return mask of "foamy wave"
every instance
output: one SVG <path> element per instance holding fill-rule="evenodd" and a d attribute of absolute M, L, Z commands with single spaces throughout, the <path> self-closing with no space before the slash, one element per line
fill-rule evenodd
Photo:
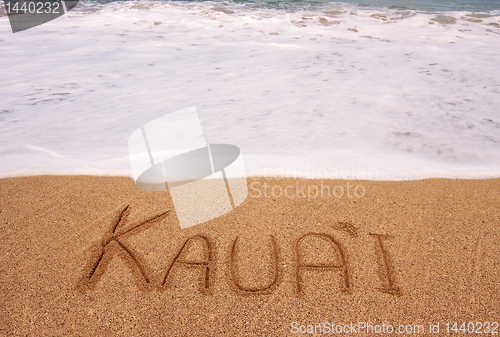
<path fill-rule="evenodd" d="M 500 176 L 500 57 L 495 46 L 500 43 L 500 13 L 443 12 L 434 13 L 389 9 L 362 9 L 353 5 L 329 4 L 306 9 L 281 9 L 245 4 L 206 2 L 119 2 L 102 5 L 83 4 L 66 16 L 22 33 L 10 34 L 7 17 L 0 18 L 2 62 L 0 68 L 3 78 L 0 88 L 3 100 L 0 115 L 0 173 L 24 172 L 74 172 L 94 174 L 129 172 L 127 157 L 127 138 L 137 127 L 164 114 L 192 106 L 197 107 L 208 143 L 228 143 L 239 146 L 250 173 L 258 174 L 261 168 L 296 171 L 313 164 L 326 170 L 353 166 L 377 169 L 379 179 L 411 179 L 425 177 L 483 177 Z"/>

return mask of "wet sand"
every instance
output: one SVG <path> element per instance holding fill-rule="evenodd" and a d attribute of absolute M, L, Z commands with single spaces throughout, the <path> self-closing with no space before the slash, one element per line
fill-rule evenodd
<path fill-rule="evenodd" d="M 478 180 L 435 179 L 397 182 L 332 180 L 248 179 L 249 197 L 239 208 L 216 219 L 181 231 L 169 193 L 137 190 L 132 179 L 123 177 L 57 176 L 0 179 L 0 305 L 0 334 L 18 336 L 157 336 L 292 336 L 320 324 L 324 334 L 332 324 L 350 325 L 365 322 L 373 326 L 423 326 L 425 335 L 439 322 L 440 334 L 446 334 L 446 323 L 479 322 L 500 322 L 500 267 L 500 179 Z"/>

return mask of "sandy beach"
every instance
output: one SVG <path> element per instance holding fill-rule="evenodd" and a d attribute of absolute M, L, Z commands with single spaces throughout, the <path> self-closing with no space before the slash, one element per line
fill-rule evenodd
<path fill-rule="evenodd" d="M 499 322 L 500 272 L 498 268 L 500 228 L 500 179 L 482 180 L 434 179 L 402 182 L 248 178 L 249 196 L 236 210 L 216 219 L 181 231 L 168 192 L 144 192 L 136 188 L 132 179 L 122 177 L 60 176 L 38 176 L 0 179 L 1 266 L 0 329 L 2 335 L 25 336 L 236 336 L 273 336 L 296 335 L 314 325 L 333 328 L 363 322 L 373 326 L 409 326 L 413 329 L 423 326 L 427 335 L 439 323 L 439 334 L 446 334 L 446 323 L 479 322 L 485 330 L 484 322 Z M 313 197 L 315 186 L 319 193 Z"/>

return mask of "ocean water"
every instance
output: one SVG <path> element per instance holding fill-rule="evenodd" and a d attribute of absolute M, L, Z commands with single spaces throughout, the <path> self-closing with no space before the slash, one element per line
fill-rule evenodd
<path fill-rule="evenodd" d="M 83 2 L 65 16 L 41 26 L 15 34 L 11 32 L 7 17 L 0 17 L 0 70 L 2 77 L 0 84 L 0 177 L 42 174 L 68 174 L 131 175 L 127 146 L 128 136 L 144 123 L 180 109 L 196 105 L 207 143 L 232 143 L 240 147 L 248 175 L 282 175 L 287 176 L 400 180 L 435 177 L 466 178 L 500 177 L 500 1 L 407 1 L 373 0 L 340 2 L 306 1 L 270 2 L 156 1 Z"/>
<path fill-rule="evenodd" d="M 341 6 L 344 4 L 354 5 L 363 8 L 386 8 L 408 10 L 414 10 L 430 12 L 443 11 L 467 11 L 480 12 L 491 11 L 500 9 L 500 0 L 405 0 L 346 0 L 342 1 L 322 0 L 237 0 L 236 3 L 244 4 L 250 7 L 261 7 L 294 10 L 307 8 L 309 9 L 314 8 L 318 9 L 325 4 L 337 4 Z M 98 0 L 94 3 L 104 4 L 114 2 L 114 0 Z M 228 5 L 230 2 L 222 0 L 217 2 Z"/>

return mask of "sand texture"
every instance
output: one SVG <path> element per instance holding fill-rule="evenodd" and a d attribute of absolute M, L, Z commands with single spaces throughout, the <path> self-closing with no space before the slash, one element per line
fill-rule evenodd
<path fill-rule="evenodd" d="M 428 335 L 430 323 L 440 323 L 440 334 L 444 334 L 446 322 L 500 322 L 500 179 L 482 180 L 435 179 L 399 182 L 277 179 L 249 179 L 249 197 L 240 207 L 216 219 L 181 231 L 169 193 L 140 191 L 131 179 L 122 177 L 40 176 L 0 179 L 0 336 L 292 336 L 292 322 L 304 326 L 326 322 L 345 325 L 364 321 L 371 324 L 414 325 L 423 324 Z"/>

